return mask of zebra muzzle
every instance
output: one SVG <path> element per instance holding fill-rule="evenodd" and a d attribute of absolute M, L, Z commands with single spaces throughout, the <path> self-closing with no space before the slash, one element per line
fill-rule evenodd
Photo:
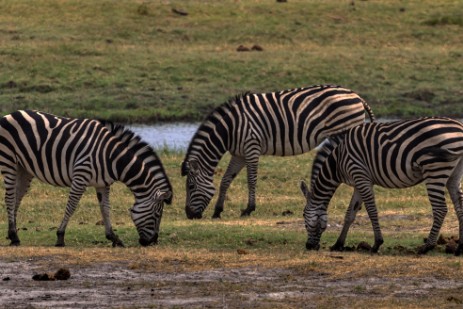
<path fill-rule="evenodd" d="M 139 241 L 140 245 L 144 246 L 155 245 L 157 244 L 158 240 L 158 233 L 154 233 L 156 234 L 150 239 L 144 238 L 140 238 Z"/>
<path fill-rule="evenodd" d="M 185 210 L 186 214 L 188 219 L 201 219 L 202 217 L 202 213 L 200 212 L 196 212 L 190 211 L 192 210 L 188 207 L 186 207 Z"/>

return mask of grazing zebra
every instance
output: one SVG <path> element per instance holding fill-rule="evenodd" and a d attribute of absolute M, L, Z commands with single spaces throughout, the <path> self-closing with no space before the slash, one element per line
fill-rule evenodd
<path fill-rule="evenodd" d="M 243 217 L 255 210 L 255 189 L 259 156 L 266 155 L 287 156 L 301 154 L 314 148 L 329 135 L 340 133 L 348 128 L 364 123 L 366 110 L 372 122 L 375 117 L 366 102 L 351 90 L 335 86 L 324 85 L 260 94 L 247 93 L 238 96 L 215 109 L 200 126 L 191 141 L 181 168 L 182 176 L 186 176 L 186 212 L 188 219 L 201 218 L 215 191 L 213 180 L 214 171 L 223 155 L 228 151 L 232 156 L 227 169 L 221 181 L 219 195 L 212 218 L 220 218 L 228 188 L 235 177 L 246 165 L 249 195 L 247 208 L 241 212 Z"/>
<path fill-rule="evenodd" d="M 417 250 L 421 255 L 435 247 L 439 232 L 447 212 L 447 207 L 444 192 L 446 186 L 458 216 L 460 238 L 456 254 L 459 255 L 463 250 L 463 195 L 460 183 L 463 173 L 463 125 L 458 121 L 438 117 L 385 123 L 367 123 L 350 129 L 333 143 L 327 143 L 317 154 L 313 167 L 310 192 L 305 183 L 301 181 L 301 189 L 307 201 L 304 211 L 305 224 L 308 234 L 306 248 L 318 250 L 320 238 L 327 225 L 327 207 L 338 186 L 342 183 L 354 186 L 354 193 L 347 210 L 343 229 L 332 250 L 342 250 L 348 230 L 363 202 L 372 223 L 375 239 L 371 252 L 377 252 L 383 241 L 378 219 L 373 189 L 373 184 L 388 188 L 405 188 L 424 182 L 433 211 L 433 224 L 425 244 Z"/>
<path fill-rule="evenodd" d="M 134 194 L 135 202 L 130 211 L 140 237 L 139 242 L 144 246 L 157 242 L 159 228 L 164 202 L 171 203 L 172 195 L 172 188 L 159 158 L 151 148 L 132 132 L 119 125 L 97 120 L 63 118 L 37 111 L 21 110 L 0 118 L 0 170 L 4 178 L 5 192 L 5 202 L 8 214 L 8 237 L 13 245 L 19 245 L 20 241 L 17 234 L 16 217 L 20 203 L 29 187 L 31 180 L 35 177 L 46 183 L 57 186 L 70 187 L 70 192 L 63 220 L 57 231 L 57 246 L 65 246 L 64 237 L 66 226 L 87 186 L 95 186 L 104 223 L 106 237 L 113 242 L 113 246 L 123 246 L 123 244 L 113 231 L 109 215 L 110 208 L 109 199 L 110 185 L 116 181 L 120 181 L 126 184 Z"/>

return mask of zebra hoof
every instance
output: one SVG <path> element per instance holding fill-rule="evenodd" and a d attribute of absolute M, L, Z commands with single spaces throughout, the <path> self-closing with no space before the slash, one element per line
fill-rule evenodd
<path fill-rule="evenodd" d="M 10 246 L 20 246 L 20 241 L 19 240 L 17 241 L 12 241 L 10 242 Z"/>
<path fill-rule="evenodd" d="M 212 219 L 221 219 L 221 215 L 219 214 L 213 214 Z"/>
<path fill-rule="evenodd" d="M 312 244 L 307 242 L 306 245 L 306 249 L 310 251 L 311 250 L 318 251 L 320 248 L 320 244 Z"/>
<path fill-rule="evenodd" d="M 249 217 L 251 214 L 252 210 L 245 209 L 241 211 L 241 217 Z"/>
<path fill-rule="evenodd" d="M 436 246 L 433 245 L 429 245 L 425 244 L 423 245 L 419 247 L 418 246 L 417 253 L 419 255 L 423 255 L 430 251 L 431 250 Z"/>
<path fill-rule="evenodd" d="M 343 245 L 339 244 L 335 243 L 337 244 L 334 244 L 334 245 L 330 247 L 330 251 L 334 251 L 341 252 L 345 250 L 343 249 L 345 249 Z"/>
<path fill-rule="evenodd" d="M 115 241 L 113 241 L 112 246 L 113 247 L 120 247 L 124 248 L 125 246 L 123 242 L 119 240 Z"/>
<path fill-rule="evenodd" d="M 59 242 L 55 244 L 55 247 L 65 247 L 65 244 L 63 243 L 59 243 Z"/>

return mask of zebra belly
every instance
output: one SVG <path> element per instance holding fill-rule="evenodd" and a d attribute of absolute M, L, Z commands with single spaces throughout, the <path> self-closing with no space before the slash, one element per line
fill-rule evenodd
<path fill-rule="evenodd" d="M 397 175 L 390 175 L 386 178 L 382 178 L 376 177 L 374 183 L 376 185 L 386 188 L 395 189 L 412 187 L 420 183 L 424 180 L 422 174 L 419 172 L 412 171 L 408 171 L 408 173 L 401 174 Z"/>
<path fill-rule="evenodd" d="M 38 179 L 42 182 L 55 186 L 64 187 L 70 187 L 72 183 L 71 179 L 69 177 L 62 175 L 63 176 L 56 175 L 52 175 L 48 173 L 37 173 L 37 171 L 34 171 L 29 168 L 23 166 L 21 167 L 25 170 L 24 171 Z"/>
<path fill-rule="evenodd" d="M 301 145 L 297 143 L 293 145 L 289 144 L 283 145 L 275 145 L 266 146 L 268 147 L 262 149 L 261 155 L 283 156 L 290 156 L 299 155 L 307 152 L 311 150 L 308 146 L 309 145 Z"/>

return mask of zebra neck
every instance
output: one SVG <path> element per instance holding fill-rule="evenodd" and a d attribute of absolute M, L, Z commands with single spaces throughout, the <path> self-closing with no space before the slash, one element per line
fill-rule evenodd
<path fill-rule="evenodd" d="M 201 166 L 201 170 L 205 170 L 207 175 L 212 175 L 222 157 L 229 150 L 221 144 L 218 146 L 219 142 L 213 143 L 204 143 L 202 139 L 198 138 L 193 140 L 186 154 L 184 162 L 188 162 L 195 161 Z M 210 141 L 215 141 L 211 137 Z"/>

